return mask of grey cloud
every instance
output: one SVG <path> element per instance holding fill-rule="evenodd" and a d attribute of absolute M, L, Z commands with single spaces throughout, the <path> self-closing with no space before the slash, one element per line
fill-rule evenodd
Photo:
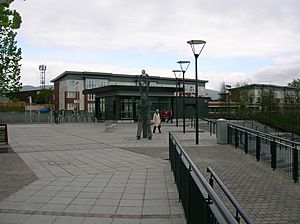
<path fill-rule="evenodd" d="M 286 85 L 294 79 L 299 78 L 300 78 L 300 56 L 296 57 L 292 57 L 294 58 L 290 61 L 289 58 L 284 59 L 276 60 L 277 59 L 274 60 L 276 64 L 273 66 L 271 66 L 260 69 L 252 75 L 253 79 L 258 83 L 268 83 Z"/>
<path fill-rule="evenodd" d="M 232 0 L 226 1 L 204 0 L 148 1 L 130 0 L 126 1 L 116 0 L 88 1 L 84 2 L 68 0 L 61 1 L 57 0 L 46 0 L 42 1 L 29 1 L 25 3 L 14 3 L 23 16 L 23 36 L 34 44 L 87 49 L 118 49 L 122 50 L 129 49 L 148 51 L 159 50 L 154 48 L 159 45 L 163 49 L 172 52 L 184 52 L 186 46 L 182 44 L 188 38 L 198 38 L 207 40 L 210 46 L 207 55 L 224 57 L 231 56 L 266 56 L 284 52 L 290 52 L 296 49 L 300 50 L 299 42 L 300 36 L 300 15 L 297 11 L 299 4 L 296 0 L 279 1 L 263 0 L 256 1 Z"/>

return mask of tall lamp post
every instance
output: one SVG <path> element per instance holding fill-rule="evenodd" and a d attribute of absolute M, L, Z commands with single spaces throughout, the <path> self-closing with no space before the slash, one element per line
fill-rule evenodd
<path fill-rule="evenodd" d="M 39 69 L 41 73 L 40 74 L 40 87 L 41 89 L 45 89 L 45 77 L 46 65 L 39 65 Z"/>
<path fill-rule="evenodd" d="M 191 40 L 186 42 L 189 44 L 190 44 L 192 50 L 195 58 L 195 81 L 196 81 L 195 85 L 196 90 L 195 99 L 195 104 L 196 104 L 195 108 L 196 112 L 195 111 L 196 121 L 196 144 L 199 144 L 199 132 L 198 115 L 198 79 L 197 64 L 197 60 L 203 49 L 206 43 L 206 41 L 200 40 Z"/>
<path fill-rule="evenodd" d="M 228 118 L 229 121 L 230 119 L 231 112 L 230 103 L 230 95 L 231 85 L 225 85 L 226 92 L 227 92 L 228 110 L 227 111 L 229 120 Z"/>
<path fill-rule="evenodd" d="M 179 70 L 172 70 L 173 74 L 174 73 L 176 80 L 176 96 L 175 109 L 176 123 L 176 127 L 178 127 L 178 90 L 177 88 L 178 84 L 178 80 L 181 75 L 181 72 L 183 71 Z"/>
<path fill-rule="evenodd" d="M 179 63 L 181 70 L 181 71 L 183 75 L 183 93 L 182 97 L 183 111 L 183 133 L 185 133 L 185 73 L 187 70 L 190 64 L 190 61 L 180 61 L 176 62 Z"/>

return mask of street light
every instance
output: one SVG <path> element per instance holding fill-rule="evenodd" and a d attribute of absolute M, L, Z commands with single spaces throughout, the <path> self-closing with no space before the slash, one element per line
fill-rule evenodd
<path fill-rule="evenodd" d="M 176 80 L 176 96 L 175 109 L 176 123 L 176 127 L 178 127 L 178 91 L 177 86 L 179 77 L 181 76 L 181 72 L 183 71 L 179 70 L 172 70 L 173 74 L 174 73 Z"/>
<path fill-rule="evenodd" d="M 39 65 L 39 69 L 41 73 L 40 74 L 40 89 L 45 89 L 45 77 L 46 65 Z"/>
<path fill-rule="evenodd" d="M 183 97 L 182 101 L 183 105 L 183 133 L 185 133 L 185 73 L 187 70 L 190 64 L 190 61 L 180 61 L 176 62 L 179 63 L 181 70 L 181 71 L 183 75 L 183 94 L 182 98 Z"/>
<path fill-rule="evenodd" d="M 228 111 L 227 109 L 228 116 L 228 120 L 230 120 L 231 111 L 230 104 L 230 95 L 231 85 L 225 85 L 225 88 L 227 93 L 227 97 Z"/>
<path fill-rule="evenodd" d="M 195 78 L 196 84 L 195 82 L 196 87 L 195 102 L 196 106 L 195 110 L 196 110 L 195 114 L 196 118 L 196 144 L 199 144 L 199 132 L 198 115 L 198 80 L 197 63 L 197 59 L 201 53 L 206 43 L 206 41 L 200 40 L 191 40 L 186 43 L 190 44 L 192 50 L 195 58 Z"/>

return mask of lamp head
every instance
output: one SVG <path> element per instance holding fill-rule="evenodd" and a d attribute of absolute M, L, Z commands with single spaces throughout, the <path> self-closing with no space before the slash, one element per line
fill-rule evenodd
<path fill-rule="evenodd" d="M 201 53 L 206 43 L 206 41 L 202 40 L 191 40 L 186 42 L 189 44 L 190 44 L 191 47 L 195 57 L 197 58 Z"/>
<path fill-rule="evenodd" d="M 175 78 L 179 78 L 181 75 L 182 71 L 180 70 L 172 70 L 173 74 L 174 72 Z"/>
<path fill-rule="evenodd" d="M 181 69 L 181 70 L 184 74 L 187 70 L 190 64 L 190 61 L 178 61 L 177 63 L 180 65 Z"/>

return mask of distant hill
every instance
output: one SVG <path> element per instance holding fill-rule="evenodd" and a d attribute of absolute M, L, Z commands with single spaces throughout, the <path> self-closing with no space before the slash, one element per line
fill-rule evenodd
<path fill-rule="evenodd" d="M 22 87 L 20 91 L 22 92 L 25 91 L 37 90 L 40 90 L 41 89 L 40 86 L 37 87 L 29 85 L 26 85 L 22 86 Z M 45 87 L 46 89 L 53 88 L 53 85 L 46 85 Z"/>
<path fill-rule="evenodd" d="M 212 90 L 208 89 L 205 89 L 207 96 L 213 100 L 217 100 L 219 97 L 219 91 Z"/>

